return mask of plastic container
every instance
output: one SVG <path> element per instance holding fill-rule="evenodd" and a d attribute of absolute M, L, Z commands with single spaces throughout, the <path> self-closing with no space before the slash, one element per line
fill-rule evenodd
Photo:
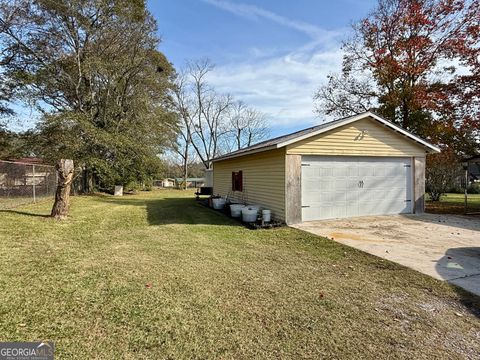
<path fill-rule="evenodd" d="M 231 204 L 230 207 L 230 212 L 232 217 L 237 218 L 241 217 L 242 215 L 242 209 L 245 208 L 245 205 L 241 204 Z"/>
<path fill-rule="evenodd" d="M 267 222 L 267 223 L 271 221 L 271 210 L 262 210 L 262 218 L 263 222 Z"/>
<path fill-rule="evenodd" d="M 212 200 L 213 208 L 216 210 L 221 210 L 225 207 L 226 201 L 225 199 L 221 198 L 213 198 Z"/>
<path fill-rule="evenodd" d="M 251 204 L 246 206 L 249 208 L 253 209 L 257 209 L 255 210 L 260 211 L 261 207 L 260 205 L 255 204 Z"/>
<path fill-rule="evenodd" d="M 123 196 L 123 186 L 121 185 L 115 185 L 114 192 L 114 196 Z"/>
<path fill-rule="evenodd" d="M 242 209 L 242 221 L 247 223 L 256 222 L 258 213 L 258 207 L 255 207 L 247 206 Z"/>

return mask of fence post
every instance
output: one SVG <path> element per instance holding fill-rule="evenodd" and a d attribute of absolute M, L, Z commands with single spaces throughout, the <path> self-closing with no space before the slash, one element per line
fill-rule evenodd
<path fill-rule="evenodd" d="M 35 185 L 36 181 L 35 170 L 35 165 L 32 165 L 33 177 L 33 184 L 32 182 L 33 186 L 32 188 L 33 190 L 33 201 L 35 204 L 36 200 L 36 183 Z"/>

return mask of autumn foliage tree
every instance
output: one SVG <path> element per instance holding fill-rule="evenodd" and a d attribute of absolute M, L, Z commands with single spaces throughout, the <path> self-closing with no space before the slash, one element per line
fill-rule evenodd
<path fill-rule="evenodd" d="M 343 48 L 345 52 L 341 74 L 330 74 L 327 83 L 319 88 L 315 95 L 316 109 L 319 113 L 338 116 L 347 116 L 372 108 L 381 115 L 412 132 L 438 145 L 445 151 L 446 155 L 429 155 L 427 162 L 427 186 L 434 190 L 434 199 L 439 200 L 441 189 L 445 189 L 455 174 L 454 168 L 462 156 L 478 152 L 480 127 L 480 2 L 475 0 L 379 0 L 378 5 L 369 16 L 355 24 L 353 37 L 344 43 Z"/>
<path fill-rule="evenodd" d="M 341 75 L 331 74 L 328 83 L 320 88 L 315 95 L 317 110 L 322 113 L 343 116 L 360 112 L 372 107 L 382 115 L 416 134 L 440 145 L 453 146 L 456 151 L 471 152 L 479 133 L 480 106 L 479 77 L 480 70 L 479 57 L 480 2 L 460 0 L 379 0 L 377 8 L 367 17 L 354 25 L 354 36 L 343 45 L 345 53 Z"/>

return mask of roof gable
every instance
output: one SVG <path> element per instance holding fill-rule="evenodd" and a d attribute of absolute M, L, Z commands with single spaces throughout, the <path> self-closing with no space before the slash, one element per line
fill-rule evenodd
<path fill-rule="evenodd" d="M 286 146 L 287 154 L 314 155 L 334 155 L 357 156 L 411 156 L 420 157 L 425 156 L 425 147 L 419 143 L 411 140 L 391 130 L 382 124 L 370 118 L 364 118 L 359 120 L 293 143 Z"/>

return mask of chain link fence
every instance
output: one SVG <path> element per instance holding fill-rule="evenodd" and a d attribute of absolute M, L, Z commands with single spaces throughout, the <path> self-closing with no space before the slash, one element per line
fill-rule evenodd
<path fill-rule="evenodd" d="M 37 164 L 33 164 L 4 161 L 0 160 L 0 209 L 9 209 L 24 204 L 33 203 L 47 199 L 53 199 L 56 190 L 57 180 L 56 172 L 53 166 Z"/>

